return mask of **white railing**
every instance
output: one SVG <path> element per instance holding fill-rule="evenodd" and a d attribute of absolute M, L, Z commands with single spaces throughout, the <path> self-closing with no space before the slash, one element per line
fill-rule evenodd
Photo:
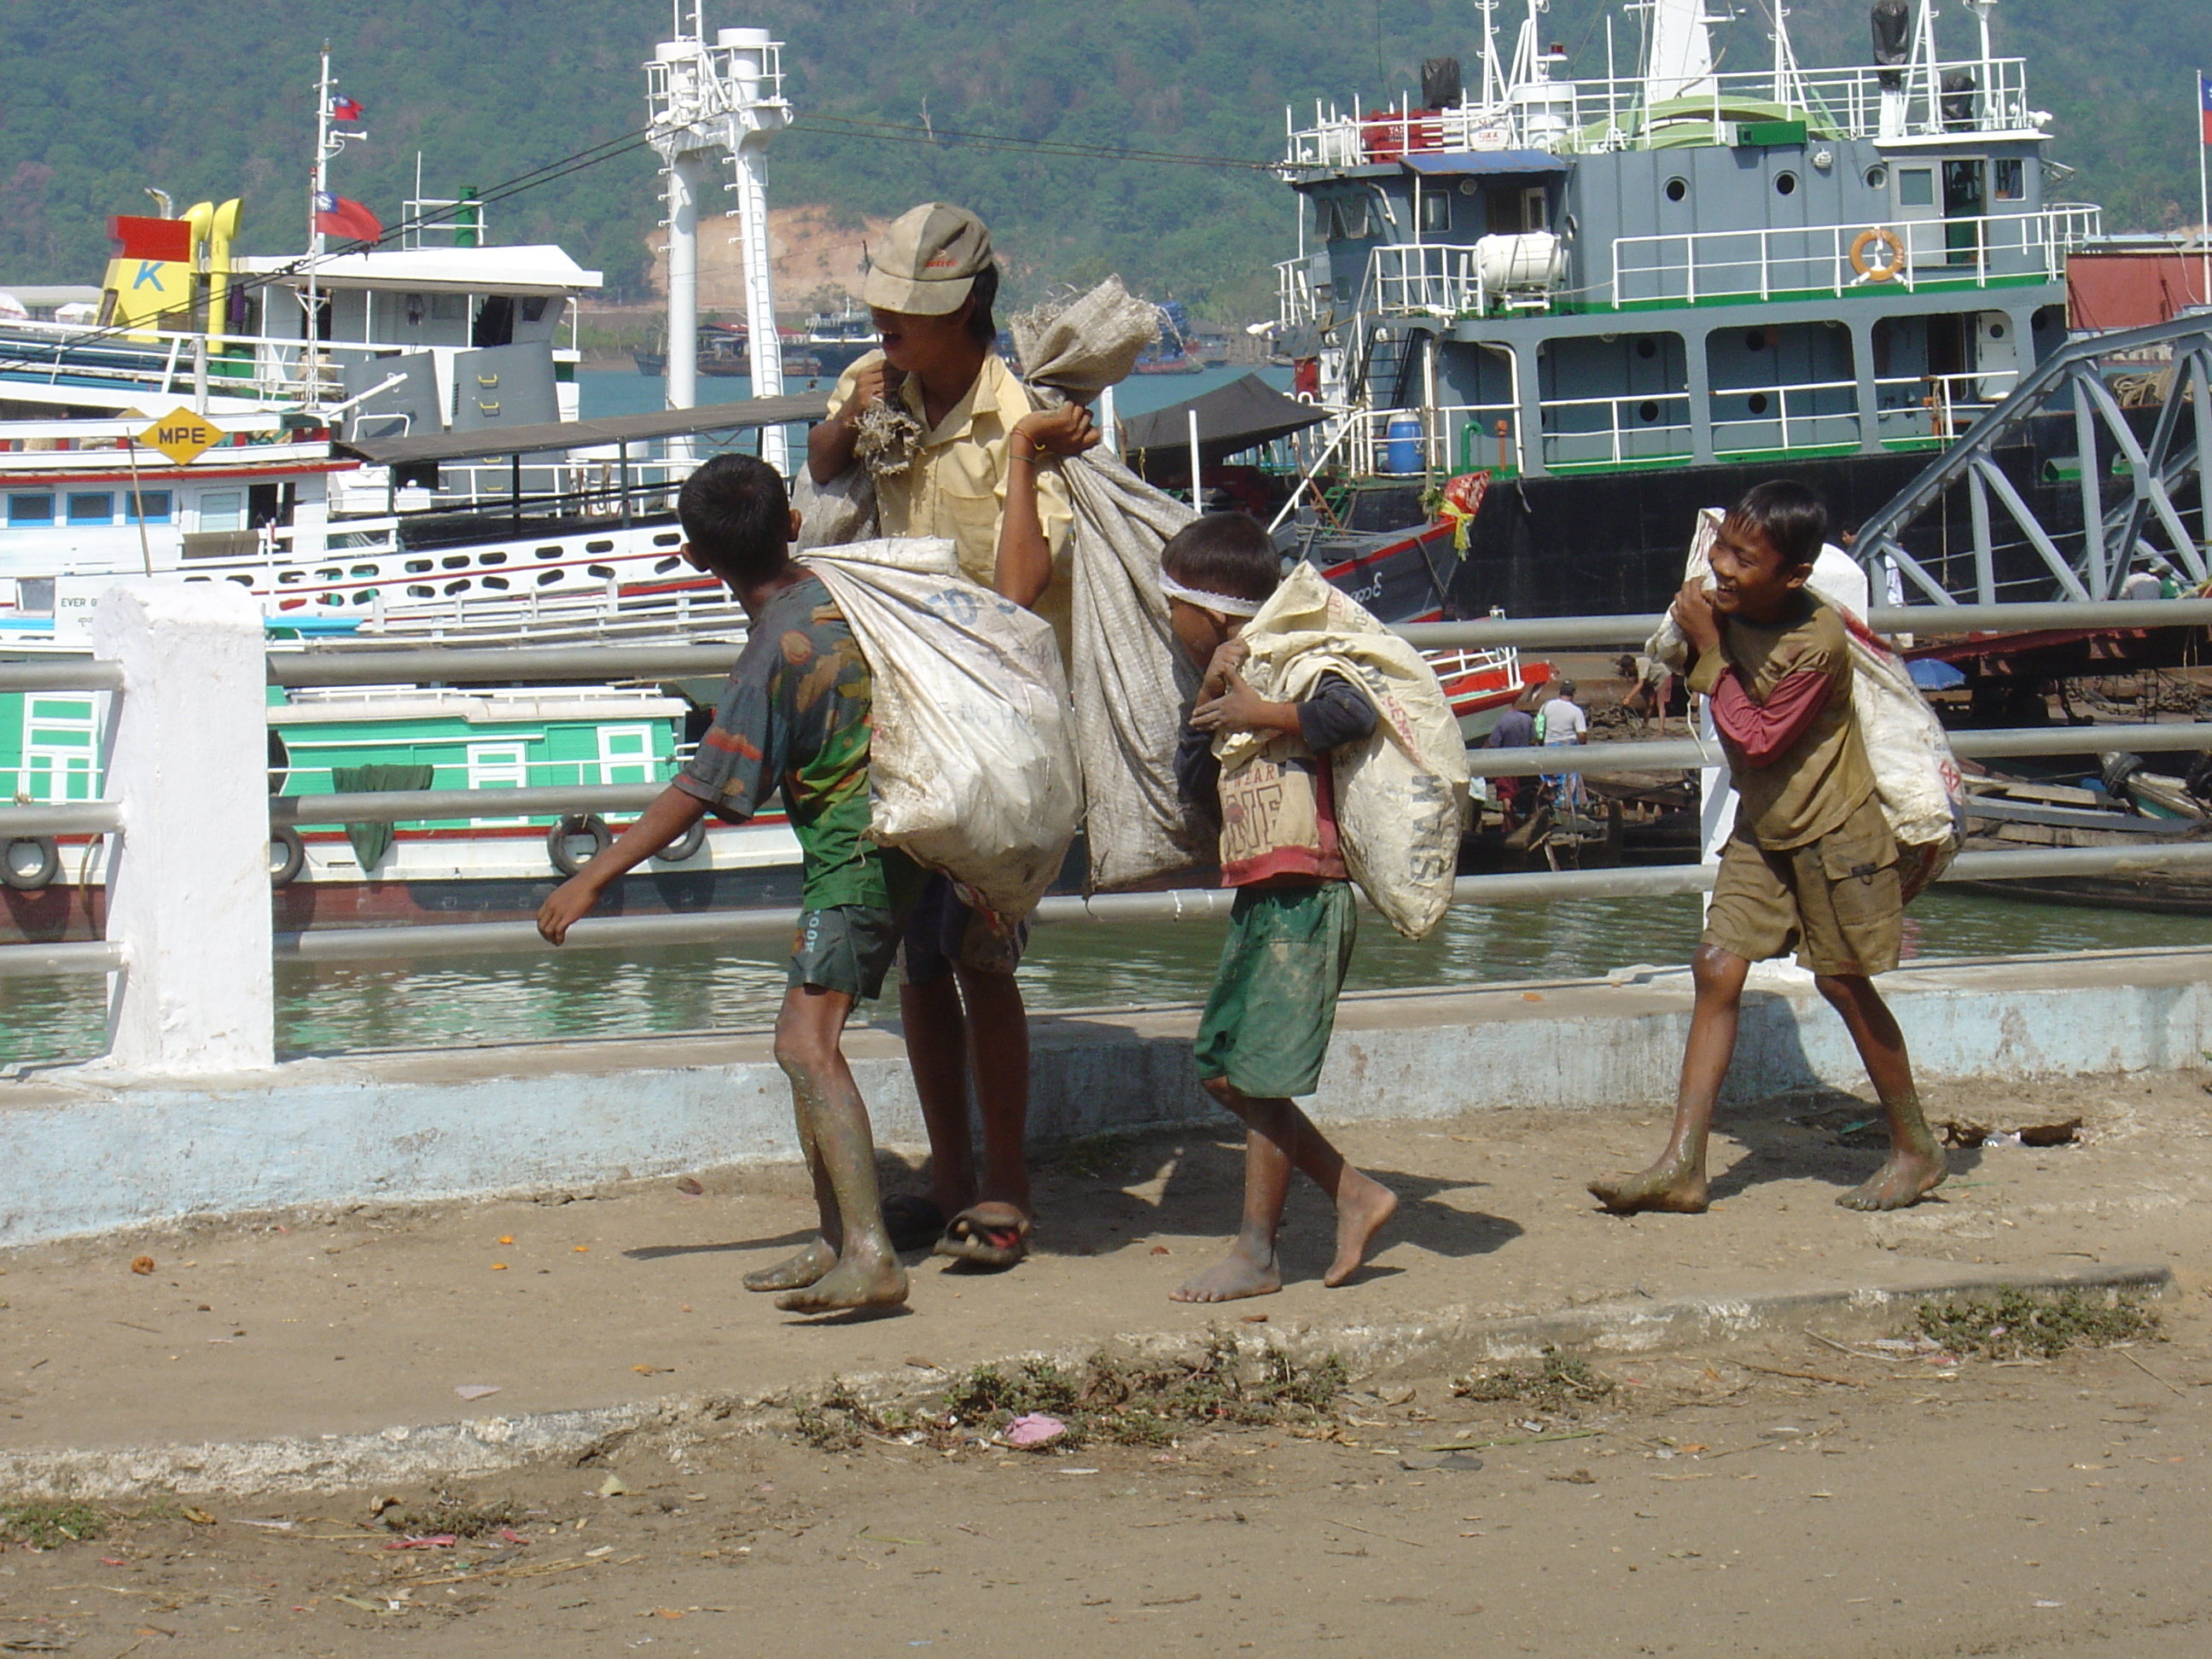
<path fill-rule="evenodd" d="M 1471 246 L 1392 244 L 1370 250 L 1358 311 L 1376 313 L 1417 313 L 1449 318 L 1482 312 L 1485 296 L 1475 249 Z"/>
<path fill-rule="evenodd" d="M 1837 295 L 1875 283 L 1894 282 L 1908 291 L 1923 284 L 1984 286 L 1995 278 L 2060 275 L 2063 253 L 2100 234 L 2100 209 L 2063 204 L 2039 212 L 1869 224 L 1865 222 L 1620 237 L 1613 240 L 1612 289 L 1592 293 L 1600 303 L 1680 302 L 1818 292 Z"/>
<path fill-rule="evenodd" d="M 1310 276 L 1313 255 L 1276 263 L 1275 268 L 1278 294 L 1278 320 L 1285 329 L 1313 325 L 1320 320 L 1320 312 L 1316 304 Z"/>
<path fill-rule="evenodd" d="M 1689 398 L 1686 391 L 1608 397 L 1544 400 L 1540 405 L 1544 461 L 1550 467 L 1607 462 L 1615 465 L 1685 459 L 1692 453 Z"/>
<path fill-rule="evenodd" d="M 1863 138 L 1941 134 L 1955 129 L 1943 116 L 1947 100 L 1963 109 L 1967 119 L 1954 130 L 1988 133 L 2040 133 L 2042 127 L 2027 102 L 2024 58 L 2000 57 L 1886 70 L 1870 64 L 1802 72 L 1778 85 L 1771 70 L 1715 74 L 1698 94 L 1669 99 L 1647 112 L 1645 80 L 1639 76 L 1533 82 L 1514 88 L 1504 106 L 1419 110 L 1405 97 L 1382 107 L 1316 106 L 1311 124 L 1290 132 L 1284 165 L 1291 168 L 1342 167 L 1393 159 L 1407 150 L 1445 152 L 1531 149 L 1564 154 L 1644 147 L 1667 127 L 1703 123 L 1727 143 L 1742 125 L 1772 119 L 1805 120 L 1813 137 Z M 1990 83 L 1972 92 L 1944 94 L 1942 79 L 1959 71 Z M 1884 94 L 1883 76 L 1903 76 L 1905 83 L 1897 93 Z"/>
<path fill-rule="evenodd" d="M 1826 447 L 1856 447 L 1861 440 L 1861 424 L 1856 404 L 1856 382 L 1851 379 L 1771 386 L 1713 387 L 1710 393 L 1714 449 L 1717 456 Z M 1721 410 L 1741 399 L 1745 413 L 1723 416 Z M 1841 406 L 1819 407 L 1823 402 Z"/>
<path fill-rule="evenodd" d="M 1348 469 L 1356 476 L 1445 476 L 1456 471 L 1498 467 L 1518 471 L 1522 465 L 1518 410 L 1510 403 L 1440 405 L 1435 408 L 1356 409 L 1343 411 L 1339 418 L 1350 426 L 1343 444 Z M 1401 423 L 1416 422 L 1418 431 L 1404 431 Z M 1501 439 L 1495 428 L 1501 421 L 1507 429 Z M 1498 455 L 1501 445 L 1506 454 L 1502 463 Z M 1402 429 L 1393 434 L 1392 424 L 1399 423 Z"/>

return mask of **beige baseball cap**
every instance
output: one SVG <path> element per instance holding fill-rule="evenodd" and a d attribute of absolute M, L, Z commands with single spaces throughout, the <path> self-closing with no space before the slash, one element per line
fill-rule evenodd
<path fill-rule="evenodd" d="M 880 245 L 870 246 L 861 297 L 866 306 L 903 314 L 935 316 L 952 313 L 969 295 L 975 277 L 993 264 L 993 253 L 988 229 L 978 217 L 963 209 L 942 203 L 928 203 L 913 208 L 893 222 Z"/>

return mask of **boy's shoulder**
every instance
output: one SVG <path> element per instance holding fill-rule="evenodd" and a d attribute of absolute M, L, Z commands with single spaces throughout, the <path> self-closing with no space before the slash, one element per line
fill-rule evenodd
<path fill-rule="evenodd" d="M 1801 591 L 1802 604 L 1796 612 L 1772 625 L 1760 626 L 1730 617 L 1723 635 L 1728 656 L 1742 667 L 1761 667 L 1778 673 L 1805 669 L 1834 674 L 1849 666 L 1849 635 L 1839 609 L 1810 590 Z"/>

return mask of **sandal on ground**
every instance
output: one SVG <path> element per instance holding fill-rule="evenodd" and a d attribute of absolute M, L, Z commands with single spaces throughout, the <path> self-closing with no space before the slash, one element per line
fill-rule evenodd
<path fill-rule="evenodd" d="M 943 1210 L 924 1194 L 899 1193 L 885 1199 L 882 1205 L 883 1218 L 893 1250 L 902 1253 L 926 1249 L 936 1243 L 946 1231 L 947 1218 Z"/>
<path fill-rule="evenodd" d="M 1027 1255 L 1031 1220 L 1012 1205 L 993 1202 L 971 1206 L 955 1216 L 934 1246 L 934 1254 L 987 1268 L 1007 1268 L 1021 1261 Z"/>

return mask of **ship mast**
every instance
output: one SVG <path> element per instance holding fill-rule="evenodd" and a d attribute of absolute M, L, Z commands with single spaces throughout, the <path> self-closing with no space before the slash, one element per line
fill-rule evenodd
<path fill-rule="evenodd" d="M 303 390 L 309 408 L 320 402 L 319 303 L 318 273 L 328 244 L 319 222 L 320 202 L 327 190 L 328 162 L 334 154 L 330 121 L 331 96 L 330 41 L 322 42 L 316 106 L 316 138 L 307 204 L 307 282 L 301 295 L 305 312 L 303 329 L 307 337 Z"/>

